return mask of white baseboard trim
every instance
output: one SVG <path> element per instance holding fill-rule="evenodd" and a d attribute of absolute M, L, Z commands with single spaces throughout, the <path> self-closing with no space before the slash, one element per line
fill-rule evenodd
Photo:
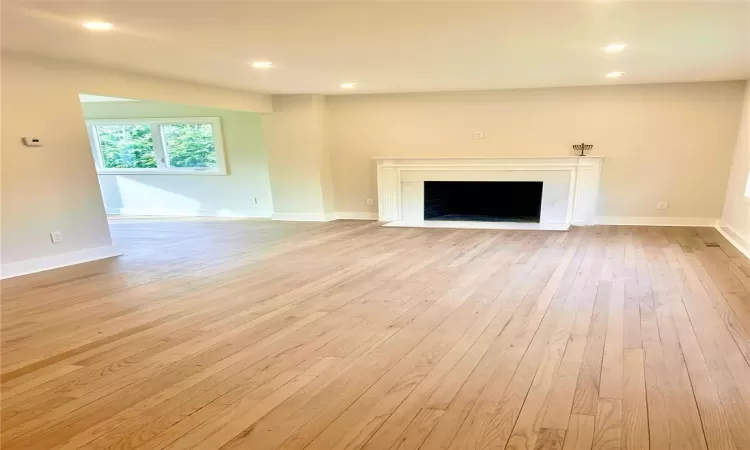
<path fill-rule="evenodd" d="M 198 218 L 203 217 L 232 218 L 269 218 L 273 220 L 286 221 L 314 221 L 323 222 L 340 219 L 345 220 L 378 220 L 378 214 L 367 212 L 345 212 L 324 214 L 320 213 L 271 213 L 252 215 L 206 214 L 200 211 L 174 210 L 163 210 L 158 212 L 151 210 L 115 209 L 110 209 L 107 209 L 107 215 L 114 216 L 136 216 L 140 217 L 144 216 L 159 217 L 194 217 Z"/>
<path fill-rule="evenodd" d="M 598 216 L 596 222 L 597 224 L 604 225 L 623 225 L 646 226 L 679 226 L 712 227 L 716 226 L 718 219 L 712 218 L 656 217 L 618 216 Z M 271 216 L 273 220 L 289 221 L 315 221 L 322 222 L 340 219 L 345 220 L 378 220 L 378 214 L 367 212 L 338 212 L 329 214 L 317 213 L 275 213 Z M 579 226 L 585 224 L 573 222 L 572 225 Z"/>
<path fill-rule="evenodd" d="M 378 220 L 378 213 L 364 212 L 339 212 L 335 214 L 335 218 L 343 220 Z"/>
<path fill-rule="evenodd" d="M 334 220 L 334 216 L 321 213 L 273 213 L 271 217 L 272 220 L 287 221 L 301 221 L 324 222 Z"/>
<path fill-rule="evenodd" d="M 2 265 L 0 268 L 0 279 L 5 279 L 53 269 L 122 255 L 122 253 L 114 245 L 97 247 L 32 259 Z"/>
<path fill-rule="evenodd" d="M 723 236 L 736 248 L 748 258 L 750 259 L 750 243 L 747 239 L 743 237 L 738 233 L 730 226 L 721 220 L 715 227 L 719 233 Z"/>
<path fill-rule="evenodd" d="M 599 216 L 597 219 L 597 224 L 604 225 L 622 225 L 645 226 L 681 226 L 704 227 L 712 227 L 716 226 L 718 219 L 714 218 L 695 218 L 673 217 L 647 217 L 625 216 Z"/>
<path fill-rule="evenodd" d="M 290 221 L 311 221 L 324 222 L 341 219 L 344 220 L 377 220 L 378 216 L 377 213 L 359 212 L 340 212 L 338 213 L 275 213 L 271 216 L 273 220 Z"/>
<path fill-rule="evenodd" d="M 272 214 L 269 212 L 262 212 L 246 214 L 222 213 L 209 213 L 203 210 L 160 209 L 120 208 L 106 208 L 106 215 L 141 216 L 166 217 L 208 217 L 231 218 L 271 218 Z"/>

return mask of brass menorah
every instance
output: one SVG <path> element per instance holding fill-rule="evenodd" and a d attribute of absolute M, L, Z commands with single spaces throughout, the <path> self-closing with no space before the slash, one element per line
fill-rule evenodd
<path fill-rule="evenodd" d="M 579 144 L 576 144 L 571 147 L 578 152 L 580 152 L 581 153 L 576 156 L 586 156 L 587 153 L 593 148 L 593 144 L 587 144 L 583 143 Z"/>

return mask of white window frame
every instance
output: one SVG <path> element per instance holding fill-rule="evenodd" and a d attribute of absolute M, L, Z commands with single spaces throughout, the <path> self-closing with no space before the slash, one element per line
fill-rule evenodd
<path fill-rule="evenodd" d="M 227 175 L 221 124 L 219 117 L 183 117 L 181 118 L 145 118 L 111 119 L 92 119 L 86 121 L 89 138 L 98 174 L 118 174 L 189 175 Z M 106 168 L 103 164 L 100 146 L 95 126 L 102 125 L 128 125 L 131 124 L 142 124 L 151 126 L 152 139 L 158 168 Z M 211 124 L 217 163 L 217 168 L 181 168 L 168 166 L 168 154 L 163 144 L 163 137 L 161 125 L 169 125 L 172 124 Z"/>

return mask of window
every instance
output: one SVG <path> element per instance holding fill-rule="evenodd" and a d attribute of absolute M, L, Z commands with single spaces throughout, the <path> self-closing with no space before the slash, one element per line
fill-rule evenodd
<path fill-rule="evenodd" d="M 98 173 L 205 174 L 226 174 L 220 124 L 219 118 L 176 118 L 174 119 L 134 119 L 90 120 L 86 122 Z"/>
<path fill-rule="evenodd" d="M 102 125 L 92 125 L 102 162 L 101 168 L 114 169 L 138 169 L 157 168 L 156 155 L 154 148 L 151 127 L 143 124 L 119 125 Z"/>

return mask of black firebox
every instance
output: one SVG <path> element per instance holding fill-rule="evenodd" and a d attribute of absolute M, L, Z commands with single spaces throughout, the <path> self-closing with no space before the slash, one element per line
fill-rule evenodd
<path fill-rule="evenodd" d="M 467 221 L 522 222 L 539 223 L 540 217 L 543 182 L 517 181 L 424 181 L 424 220 Z"/>

